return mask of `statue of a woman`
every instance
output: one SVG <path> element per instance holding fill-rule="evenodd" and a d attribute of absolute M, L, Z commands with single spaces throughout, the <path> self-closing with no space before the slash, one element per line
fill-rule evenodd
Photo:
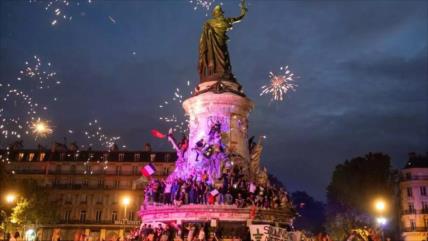
<path fill-rule="evenodd" d="M 220 5 L 215 6 L 212 13 L 212 18 L 207 21 L 204 25 L 200 40 L 199 49 L 199 63 L 198 68 L 201 82 L 208 81 L 217 81 L 221 80 L 230 81 L 236 81 L 232 73 L 229 55 L 227 45 L 228 35 L 227 37 L 226 32 L 232 29 L 232 25 L 238 22 L 246 15 L 247 9 L 245 5 L 245 0 L 241 1 L 241 12 L 240 16 L 231 18 L 225 18 L 223 14 L 224 13 Z"/>

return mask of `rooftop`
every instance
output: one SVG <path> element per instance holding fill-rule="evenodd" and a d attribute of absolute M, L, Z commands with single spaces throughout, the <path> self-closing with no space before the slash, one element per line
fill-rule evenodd
<path fill-rule="evenodd" d="M 428 168 L 428 153 L 424 155 L 419 155 L 413 152 L 411 153 L 409 153 L 409 158 L 404 167 L 404 169 L 415 168 Z"/>
<path fill-rule="evenodd" d="M 15 162 L 23 162 L 27 161 L 30 162 L 41 161 L 39 162 L 48 161 L 82 162 L 91 161 L 107 161 L 130 162 L 175 162 L 177 158 L 176 152 L 165 152 L 143 151 L 124 151 L 120 150 L 116 151 L 88 150 L 81 151 L 77 150 L 72 151 L 68 150 L 55 151 L 39 149 L 21 149 L 19 150 L 0 150 L 0 159 Z"/>

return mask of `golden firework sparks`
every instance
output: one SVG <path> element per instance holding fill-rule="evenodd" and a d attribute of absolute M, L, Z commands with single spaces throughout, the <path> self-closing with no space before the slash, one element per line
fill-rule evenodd
<path fill-rule="evenodd" d="M 32 123 L 31 128 L 33 134 L 37 137 L 46 137 L 51 134 L 52 134 L 53 130 L 48 121 L 44 121 L 40 119 L 37 119 L 36 121 Z"/>

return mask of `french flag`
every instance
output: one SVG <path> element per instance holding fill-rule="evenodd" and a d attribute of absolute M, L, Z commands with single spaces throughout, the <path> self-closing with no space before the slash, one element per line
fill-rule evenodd
<path fill-rule="evenodd" d="M 150 163 L 144 166 L 144 167 L 140 169 L 141 174 L 145 176 L 145 177 L 149 177 L 155 173 L 156 171 L 156 169 L 153 164 Z"/>
<path fill-rule="evenodd" d="M 211 191 L 210 194 L 210 195 L 214 197 L 219 194 L 219 191 L 216 189 L 215 189 Z"/>

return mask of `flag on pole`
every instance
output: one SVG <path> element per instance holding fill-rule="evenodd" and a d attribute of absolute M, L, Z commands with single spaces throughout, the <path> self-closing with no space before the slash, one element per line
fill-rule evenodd
<path fill-rule="evenodd" d="M 150 163 L 144 166 L 144 167 L 140 169 L 141 174 L 145 176 L 145 177 L 149 177 L 155 173 L 156 171 L 156 169 L 153 164 Z"/>
<path fill-rule="evenodd" d="M 151 132 L 152 135 L 157 138 L 162 139 L 166 137 L 166 135 L 155 129 L 152 129 Z"/>
<path fill-rule="evenodd" d="M 219 194 L 219 191 L 216 189 L 215 189 L 211 191 L 210 194 L 210 195 L 214 197 Z"/>

